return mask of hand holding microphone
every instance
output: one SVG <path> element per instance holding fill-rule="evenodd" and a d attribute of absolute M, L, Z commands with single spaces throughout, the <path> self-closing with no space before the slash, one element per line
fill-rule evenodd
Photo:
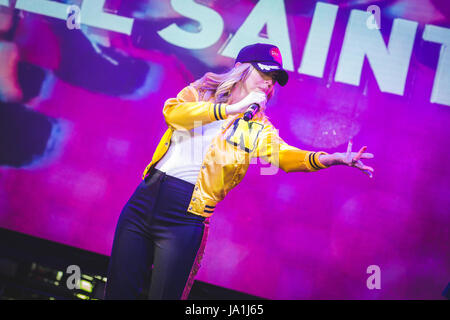
<path fill-rule="evenodd" d="M 233 114 L 244 113 L 244 121 L 248 121 L 253 118 L 254 115 L 260 110 L 265 108 L 266 101 L 267 99 L 266 94 L 260 91 L 253 91 L 248 94 L 245 98 L 238 102 L 234 104 L 227 106 L 227 114 Z"/>

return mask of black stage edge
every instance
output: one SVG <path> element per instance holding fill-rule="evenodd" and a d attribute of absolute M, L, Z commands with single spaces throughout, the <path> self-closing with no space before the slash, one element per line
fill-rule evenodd
<path fill-rule="evenodd" d="M 21 312 L 31 312 L 28 308 L 18 308 L 17 301 L 27 300 L 27 303 L 35 303 L 40 300 L 39 305 L 33 304 L 33 313 L 40 307 L 54 308 L 54 303 L 71 303 L 68 307 L 78 312 L 83 308 L 87 308 L 89 312 L 99 311 L 104 316 L 105 312 L 131 310 L 148 314 L 164 314 L 164 318 L 185 319 L 286 319 L 308 317 L 335 316 L 339 314 L 358 317 L 393 315 L 397 309 L 404 319 L 405 315 L 417 316 L 422 309 L 427 317 L 436 313 L 440 317 L 447 312 L 440 311 L 448 306 L 448 300 L 434 301 L 404 301 L 400 300 L 384 301 L 332 300 L 294 301 L 268 300 L 216 286 L 195 280 L 189 299 L 184 301 L 102 301 L 109 257 L 99 254 L 5 229 L 0 228 L 0 301 L 0 305 L 5 313 L 9 306 L 16 316 Z M 77 265 L 81 271 L 81 288 L 69 289 L 67 285 L 72 274 L 66 270 L 71 265 Z M 73 303 L 82 303 L 77 306 L 73 309 Z M 128 309 L 128 304 L 132 304 L 132 309 Z M 49 300 L 59 300 L 54 302 Z"/>
<path fill-rule="evenodd" d="M 109 257 L 107 256 L 17 232 L 6 229 L 0 227 L 0 300 L 7 300 L 102 300 Z M 195 281 L 188 300 L 261 300 L 261 298 L 199 281 Z M 80 288 L 73 288 L 75 281 L 75 270 L 78 266 L 80 273 Z"/>

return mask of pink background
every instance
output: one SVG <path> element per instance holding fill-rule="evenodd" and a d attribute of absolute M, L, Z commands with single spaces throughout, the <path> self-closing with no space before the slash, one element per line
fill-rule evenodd
<path fill-rule="evenodd" d="M 425 23 L 449 28 L 450 18 L 444 1 L 380 1 L 384 26 L 381 31 L 384 37 L 389 37 L 392 20 L 396 17 L 404 17 L 419 23 L 404 94 L 400 96 L 381 92 L 369 65 L 365 64 L 359 87 L 333 81 L 350 9 L 364 10 L 370 3 L 358 6 L 349 1 L 335 1 L 340 7 L 323 79 L 292 72 L 287 86 L 278 88 L 266 111 L 285 141 L 301 149 L 317 151 L 345 152 L 348 140 L 353 138 L 355 152 L 365 145 L 375 158 L 363 162 L 375 169 L 373 180 L 356 169 L 338 166 L 314 173 L 278 173 L 272 176 L 260 175 L 262 164 L 252 165 L 243 181 L 219 204 L 211 221 L 211 230 L 198 280 L 270 299 L 439 299 L 450 278 L 449 222 L 450 194 L 449 173 L 450 107 L 429 102 L 439 54 L 439 46 L 426 43 L 421 36 Z M 53 130 L 46 151 L 24 165 L 15 166 L 4 163 L 0 168 L 0 226 L 106 255 L 110 254 L 115 226 L 120 212 L 140 181 L 142 173 L 166 128 L 162 112 L 163 102 L 210 69 L 218 72 L 232 66 L 233 60 L 217 53 L 230 33 L 235 33 L 255 5 L 253 1 L 234 2 L 233 10 L 222 1 L 207 5 L 220 13 L 226 23 L 223 37 L 212 47 L 202 50 L 188 50 L 166 43 L 155 32 L 163 27 L 150 24 L 135 28 L 131 36 L 103 31 L 102 35 L 109 39 L 111 51 L 120 52 L 122 61 L 131 59 L 149 67 L 140 85 L 131 86 L 134 92 L 121 92 L 121 79 L 135 79 L 127 68 L 120 68 L 103 78 L 99 76 L 106 60 L 86 46 L 75 46 L 70 50 L 70 32 L 82 37 L 81 31 L 65 30 L 65 21 L 25 12 L 13 40 L 19 48 L 20 59 L 45 71 L 45 80 L 38 95 L 21 104 L 27 110 L 52 118 Z M 316 1 L 285 1 L 295 70 L 299 67 Z M 130 16 L 140 10 L 164 18 L 151 20 L 154 23 L 182 17 L 170 10 L 169 2 L 157 8 L 137 1 L 132 9 L 114 1 L 120 15 Z M 366 285 L 369 265 L 378 265 L 381 271 L 381 289 L 369 290 Z M 208 63 L 202 64 L 204 55 L 208 57 Z"/>

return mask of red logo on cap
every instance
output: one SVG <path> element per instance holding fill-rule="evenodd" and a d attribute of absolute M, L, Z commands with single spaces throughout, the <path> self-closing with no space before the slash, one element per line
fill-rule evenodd
<path fill-rule="evenodd" d="M 282 65 L 282 61 L 281 54 L 278 48 L 272 48 L 270 51 L 271 56 L 281 65 Z"/>

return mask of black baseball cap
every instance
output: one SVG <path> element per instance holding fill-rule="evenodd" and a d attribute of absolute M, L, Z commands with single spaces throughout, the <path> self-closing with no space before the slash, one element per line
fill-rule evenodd
<path fill-rule="evenodd" d="M 288 82 L 288 73 L 283 69 L 282 64 L 282 59 L 281 54 L 279 48 L 275 46 L 270 44 L 256 43 L 242 48 L 238 54 L 236 58 L 235 63 L 239 62 L 242 63 L 251 63 L 255 68 L 264 73 L 269 73 L 277 70 L 275 78 L 280 85 L 283 86 Z"/>

